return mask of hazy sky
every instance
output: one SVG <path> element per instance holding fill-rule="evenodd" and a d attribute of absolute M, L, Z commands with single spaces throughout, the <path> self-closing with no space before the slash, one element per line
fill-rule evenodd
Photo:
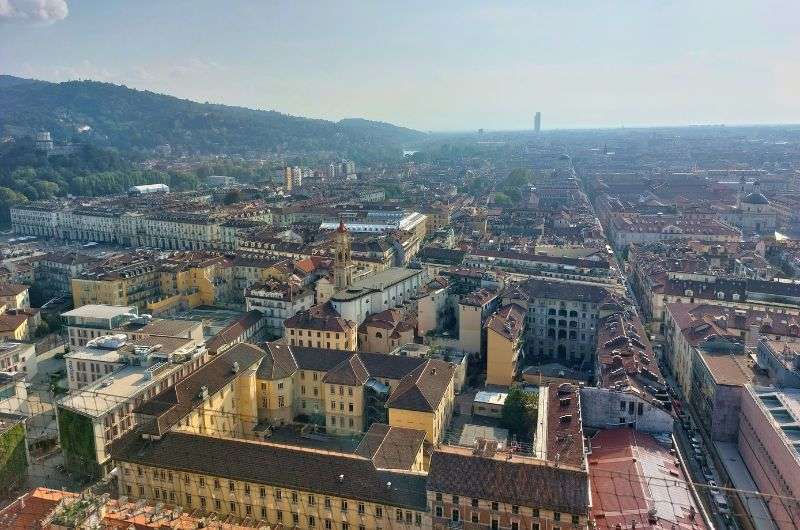
<path fill-rule="evenodd" d="M 723 123 L 800 123 L 800 1 L 740 0 L 529 0 L 516 2 L 455 0 L 349 1 L 67 0 L 0 0 L 0 72 L 51 80 L 87 78 L 114 82 L 202 101 L 219 102 L 322 118 L 364 117 L 426 130 L 530 129 L 534 111 L 542 111 L 544 128 Z"/>

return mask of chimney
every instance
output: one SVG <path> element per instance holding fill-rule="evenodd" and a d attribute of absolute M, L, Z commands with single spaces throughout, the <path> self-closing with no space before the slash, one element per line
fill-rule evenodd
<path fill-rule="evenodd" d="M 234 361 L 233 365 L 232 366 L 232 372 L 234 373 L 238 373 L 240 369 L 238 361 Z"/>

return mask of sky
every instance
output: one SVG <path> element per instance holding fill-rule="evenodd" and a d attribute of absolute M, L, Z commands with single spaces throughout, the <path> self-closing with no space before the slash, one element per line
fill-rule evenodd
<path fill-rule="evenodd" d="M 557 0 L 491 1 L 453 0 L 274 1 L 269 0 L 0 0 L 0 73 L 50 80 L 95 79 L 197 100 L 273 110 L 296 115 L 336 120 L 358 116 L 428 131 L 499 130 L 531 129 L 535 111 L 541 111 L 543 128 L 603 127 L 701 124 L 800 123 L 800 2 L 794 0 Z"/>

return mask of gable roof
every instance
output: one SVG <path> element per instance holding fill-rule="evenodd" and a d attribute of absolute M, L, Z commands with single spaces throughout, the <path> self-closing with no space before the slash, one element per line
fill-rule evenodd
<path fill-rule="evenodd" d="M 430 359 L 405 376 L 387 400 L 387 407 L 392 408 L 428 412 L 434 412 L 438 407 L 445 393 L 453 378 L 454 368 L 451 364 L 440 360 Z"/>
<path fill-rule="evenodd" d="M 353 354 L 329 371 L 323 378 L 323 382 L 329 384 L 335 384 L 353 386 L 358 386 L 362 385 L 369 379 L 370 375 L 361 360 L 357 354 Z"/>

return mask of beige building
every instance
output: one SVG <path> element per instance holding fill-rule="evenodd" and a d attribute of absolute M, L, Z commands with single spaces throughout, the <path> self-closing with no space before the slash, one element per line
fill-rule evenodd
<path fill-rule="evenodd" d="M 464 296 L 459 301 L 458 313 L 459 327 L 459 350 L 470 353 L 481 353 L 483 349 L 483 331 L 486 320 L 493 312 L 500 300 L 496 292 L 485 288 L 481 288 Z"/>
<path fill-rule="evenodd" d="M 358 329 L 359 350 L 377 353 L 389 353 L 402 345 L 415 342 L 416 332 L 416 323 L 412 317 L 403 311 L 395 309 L 390 309 L 368 316 Z"/>
<path fill-rule="evenodd" d="M 301 311 L 285 320 L 283 324 L 283 335 L 286 342 L 293 346 L 302 346 L 330 349 L 334 349 L 355 351 L 357 347 L 357 328 L 355 323 L 340 316 L 330 303 L 313 306 L 305 311 Z"/>
<path fill-rule="evenodd" d="M 29 290 L 28 286 L 19 284 L 4 283 L 0 285 L 0 306 L 5 306 L 6 309 L 30 309 L 30 305 Z"/>
<path fill-rule="evenodd" d="M 525 309 L 515 304 L 511 304 L 502 307 L 493 315 L 489 319 L 486 324 L 487 344 L 487 375 L 486 384 L 491 385 L 510 386 L 518 375 L 523 347 Z"/>

